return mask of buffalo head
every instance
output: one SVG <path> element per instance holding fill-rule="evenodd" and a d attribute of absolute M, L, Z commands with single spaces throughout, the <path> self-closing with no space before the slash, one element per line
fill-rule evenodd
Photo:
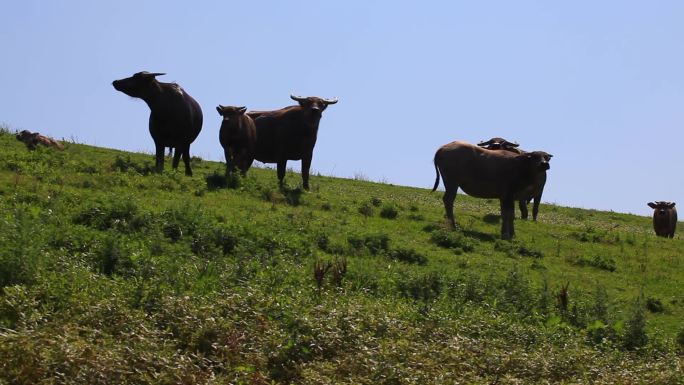
<path fill-rule="evenodd" d="M 536 151 L 532 152 L 528 152 L 517 156 L 519 158 L 524 160 L 530 166 L 530 170 L 534 172 L 542 172 L 550 169 L 550 165 L 549 163 L 550 159 L 553 155 L 547 153 L 543 151 Z"/>
<path fill-rule="evenodd" d="M 225 121 L 230 120 L 230 119 L 244 114 L 247 108 L 243 106 L 236 107 L 238 106 L 224 106 L 220 105 L 216 107 L 217 112 L 222 116 Z"/>
<path fill-rule="evenodd" d="M 301 107 L 308 112 L 312 113 L 314 115 L 320 116 L 325 109 L 326 109 L 328 105 L 337 103 L 339 101 L 336 99 L 326 99 L 313 96 L 309 97 L 303 97 L 293 95 L 289 96 L 294 100 L 298 102 Z"/>
<path fill-rule="evenodd" d="M 647 205 L 650 207 L 655 210 L 655 214 L 660 215 L 664 215 L 666 214 L 668 210 L 672 209 L 676 206 L 674 202 L 658 201 L 655 202 L 649 202 Z"/>
<path fill-rule="evenodd" d="M 156 76 L 165 75 L 164 73 L 152 73 L 145 71 L 136 73 L 131 77 L 113 81 L 112 84 L 116 90 L 124 93 L 129 96 L 140 98 L 146 95 L 149 89 L 154 86 L 156 82 L 155 78 Z"/>

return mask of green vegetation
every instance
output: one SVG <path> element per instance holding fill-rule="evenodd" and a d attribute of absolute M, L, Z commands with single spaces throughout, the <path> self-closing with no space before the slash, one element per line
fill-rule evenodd
<path fill-rule="evenodd" d="M 440 194 L 421 189 L 314 175 L 310 193 L 293 186 L 278 189 L 274 170 L 252 168 L 247 177 L 225 176 L 225 165 L 193 158 L 194 178 L 170 170 L 170 161 L 162 175 L 152 173 L 152 156 L 68 143 L 65 152 L 42 148 L 30 153 L 6 128 L 0 134 L 0 384 L 113 384 L 117 383 L 192 384 L 275 384 L 619 383 L 681 384 L 684 347 L 684 241 L 654 237 L 649 217 L 542 205 L 538 222 L 516 220 L 517 237 L 512 243 L 499 240 L 498 202 L 459 196 L 455 205 L 459 230 L 446 229 Z M 299 176 L 288 173 L 288 183 L 299 182 Z"/>

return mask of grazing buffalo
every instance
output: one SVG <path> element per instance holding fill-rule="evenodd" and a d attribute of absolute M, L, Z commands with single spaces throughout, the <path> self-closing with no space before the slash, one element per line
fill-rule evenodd
<path fill-rule="evenodd" d="M 219 139 L 224 151 L 227 169 L 226 174 L 233 172 L 237 166 L 241 171 L 244 176 L 254 160 L 254 148 L 256 144 L 256 128 L 253 119 L 245 114 L 246 107 L 223 106 L 219 105 L 216 109 L 223 118 L 219 134 Z"/>
<path fill-rule="evenodd" d="M 185 166 L 185 174 L 191 177 L 192 173 L 190 162 L 190 145 L 197 137 L 201 131 L 203 118 L 201 106 L 176 83 L 163 83 L 156 80 L 156 76 L 165 75 L 161 73 L 151 73 L 144 71 L 139 72 L 128 78 L 113 81 L 113 85 L 116 90 L 124 93 L 129 96 L 142 99 L 146 102 L 150 109 L 149 130 L 155 144 L 156 168 L 158 172 L 163 172 L 165 147 L 175 148 L 172 166 L 177 169 L 181 155 Z"/>
<path fill-rule="evenodd" d="M 317 97 L 302 97 L 290 95 L 299 104 L 272 111 L 252 111 L 247 113 L 255 122 L 257 133 L 257 138 L 255 150 L 255 159 L 264 163 L 276 163 L 279 183 L 282 188 L 286 169 L 287 160 L 302 160 L 301 170 L 304 189 L 309 190 L 309 172 L 320 120 L 323 112 L 329 105 L 337 103 L 338 99 L 325 99 Z"/>
<path fill-rule="evenodd" d="M 526 198 L 519 200 L 519 207 L 521 214 L 521 219 L 526 220 L 528 217 L 528 205 L 531 200 L 534 200 L 532 213 L 533 217 L 533 221 L 536 221 L 543 191 L 546 181 L 546 172 L 538 174 L 536 182 L 529 188 L 529 194 Z M 502 138 L 497 137 L 489 140 L 478 143 L 478 146 L 491 150 L 497 150 L 506 151 L 517 154 L 524 154 L 526 152 L 517 148 L 519 144 L 514 142 L 510 142 Z M 543 152 L 543 153 L 548 163 L 553 155 Z"/>
<path fill-rule="evenodd" d="M 511 239 L 514 235 L 514 201 L 527 197 L 531 190 L 530 186 L 535 184 L 540 173 L 545 173 L 550 167 L 548 161 L 543 152 L 530 152 L 523 154 L 516 154 L 505 151 L 489 150 L 463 142 L 456 141 L 440 147 L 435 154 L 434 161 L 436 172 L 436 180 L 432 191 L 436 190 L 439 184 L 441 174 L 446 189 L 443 199 L 447 217 L 454 227 L 453 204 L 459 187 L 469 195 L 480 198 L 498 198 L 500 202 L 502 223 L 501 234 L 502 239 Z"/>
<path fill-rule="evenodd" d="M 648 206 L 654 209 L 653 222 L 654 229 L 657 236 L 673 238 L 676 229 L 677 221 L 677 213 L 674 202 L 657 201 L 648 203 Z"/>
<path fill-rule="evenodd" d="M 61 143 L 54 139 L 40 134 L 37 132 L 33 133 L 27 130 L 23 130 L 16 134 L 16 139 L 20 141 L 25 143 L 26 147 L 30 150 L 35 150 L 38 145 L 43 145 L 47 147 L 53 147 L 59 150 L 63 150 L 65 148 Z"/>

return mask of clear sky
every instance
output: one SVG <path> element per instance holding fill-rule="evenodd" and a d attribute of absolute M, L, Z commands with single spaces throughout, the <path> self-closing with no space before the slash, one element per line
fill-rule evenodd
<path fill-rule="evenodd" d="M 0 2 L 0 121 L 15 129 L 27 129 L 105 147 L 152 152 L 154 147 L 147 129 L 148 107 L 142 102 L 115 91 L 110 82 L 142 70 L 167 73 L 160 81 L 176 81 L 203 106 L 204 128 L 190 149 L 193 155 L 221 161 L 216 104 L 245 105 L 251 109 L 274 109 L 293 104 L 288 95 L 339 97 L 340 102 L 327 109 L 321 122 L 312 168 L 323 174 L 348 177 L 361 174 L 371 180 L 431 188 L 435 177 L 432 159 L 436 148 L 455 139 L 474 142 L 496 136 L 518 141 L 523 149 L 548 151 L 554 155 L 543 201 L 570 206 L 649 214 L 648 200 L 684 201 L 681 148 L 684 132 L 684 1 L 454 1 L 178 1 L 21 1 Z"/>

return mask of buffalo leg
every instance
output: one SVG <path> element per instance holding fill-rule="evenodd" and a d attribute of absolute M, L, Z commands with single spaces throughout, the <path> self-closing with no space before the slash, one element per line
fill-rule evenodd
<path fill-rule="evenodd" d="M 301 169 L 303 183 L 303 187 L 305 190 L 309 190 L 309 177 L 310 167 L 312 159 L 312 154 L 306 154 L 302 159 L 302 171 Z"/>
<path fill-rule="evenodd" d="M 155 156 L 156 162 L 156 170 L 159 174 L 163 172 L 164 164 L 164 157 L 165 149 L 164 145 L 156 144 L 156 152 Z"/>
<path fill-rule="evenodd" d="M 528 211 L 527 207 L 528 201 L 526 200 L 520 200 L 519 203 L 519 207 L 521 215 L 521 219 L 526 220 L 528 219 Z"/>
<path fill-rule="evenodd" d="M 538 212 L 541 198 L 541 195 L 537 195 L 539 196 L 534 197 L 533 208 L 532 212 L 533 220 L 534 221 L 538 220 L 537 219 Z"/>
<path fill-rule="evenodd" d="M 500 199 L 501 209 L 501 214 L 502 222 L 501 235 L 502 239 L 506 240 L 510 240 L 514 235 L 514 228 L 513 224 L 514 218 L 514 201 L 511 199 Z"/>
<path fill-rule="evenodd" d="M 286 166 L 287 160 L 282 160 L 284 161 L 278 161 L 277 164 L 277 175 L 280 187 L 283 187 L 284 183 L 284 179 L 286 171 Z"/>
<path fill-rule="evenodd" d="M 185 167 L 185 175 L 190 176 L 192 176 L 192 172 L 190 163 L 190 159 L 189 144 L 188 146 L 184 148 L 182 153 L 182 157 Z M 174 160 L 176 159 L 175 157 Z"/>
<path fill-rule="evenodd" d="M 180 158 L 182 154 L 182 151 L 178 151 L 178 149 L 176 149 L 176 150 L 173 157 L 172 163 L 172 167 L 174 170 L 178 168 Z"/>
<path fill-rule="evenodd" d="M 225 147 L 224 152 L 226 163 L 226 175 L 228 175 L 233 172 L 235 168 L 235 164 L 233 160 L 232 152 L 230 148 L 226 148 Z"/>
<path fill-rule="evenodd" d="M 453 211 L 453 205 L 456 197 L 457 189 L 447 189 L 443 196 L 443 201 L 447 218 L 450 222 L 451 226 L 455 228 L 456 226 Z"/>

